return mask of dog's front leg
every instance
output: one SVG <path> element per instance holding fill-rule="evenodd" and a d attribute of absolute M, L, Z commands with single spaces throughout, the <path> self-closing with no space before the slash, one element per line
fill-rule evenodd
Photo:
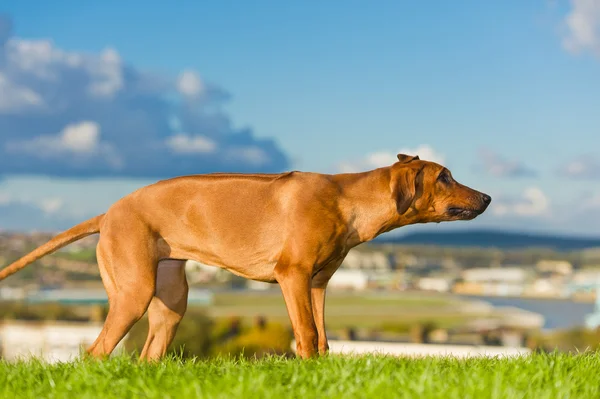
<path fill-rule="evenodd" d="M 315 356 L 317 353 L 318 336 L 313 315 L 311 296 L 311 271 L 308 267 L 304 268 L 299 265 L 285 264 L 278 263 L 275 269 L 275 277 L 281 288 L 294 333 L 296 344 L 296 351 L 299 356 L 305 359 Z"/>
<path fill-rule="evenodd" d="M 311 290 L 313 313 L 318 335 L 318 351 L 321 356 L 327 353 L 329 348 L 325 329 L 324 310 L 326 291 L 326 287 L 317 287 L 313 286 Z"/>
<path fill-rule="evenodd" d="M 311 296 L 312 300 L 313 314 L 318 334 L 318 350 L 319 354 L 323 355 L 327 353 L 329 349 L 325 325 L 325 306 L 326 288 L 330 279 L 341 263 L 341 260 L 329 264 L 315 275 L 312 280 Z"/>

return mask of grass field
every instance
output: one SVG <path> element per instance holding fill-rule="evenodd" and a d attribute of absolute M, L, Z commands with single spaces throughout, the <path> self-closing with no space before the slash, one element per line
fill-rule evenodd
<path fill-rule="evenodd" d="M 49 366 L 40 362 L 0 363 L 0 397 L 5 398 L 208 398 L 407 398 L 537 398 L 600 398 L 600 354 L 589 353 L 577 355 L 556 354 L 540 355 L 511 359 L 478 359 L 460 360 L 444 358 L 429 358 L 414 360 L 377 356 L 353 357 L 331 356 L 309 361 L 272 358 L 255 361 L 237 361 L 226 359 L 193 362 L 171 359 L 155 364 L 144 364 L 124 358 L 115 358 L 105 362 L 87 360 Z"/>
<path fill-rule="evenodd" d="M 467 301 L 435 295 L 402 293 L 398 294 L 388 293 L 384 295 L 373 293 L 356 293 L 341 291 L 333 291 L 327 294 L 326 305 L 326 319 L 328 328 L 334 329 L 341 328 L 351 325 L 357 327 L 378 327 L 386 323 L 412 323 L 425 320 L 435 320 L 439 326 L 443 326 L 459 324 L 471 315 L 466 314 L 462 311 L 462 307 Z M 251 319 L 259 315 L 265 316 L 270 320 L 287 324 L 289 320 L 284 300 L 278 289 L 267 293 L 216 293 L 214 297 L 214 303 L 206 306 L 207 312 L 212 318 L 227 318 L 235 316 Z"/>

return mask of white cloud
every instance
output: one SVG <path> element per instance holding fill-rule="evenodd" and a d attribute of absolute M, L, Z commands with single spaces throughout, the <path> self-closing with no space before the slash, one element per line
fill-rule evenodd
<path fill-rule="evenodd" d="M 423 144 L 413 149 L 411 148 L 402 148 L 396 153 L 400 153 L 408 155 L 419 155 L 420 159 L 428 161 L 437 163 L 443 165 L 445 162 L 445 156 L 434 150 L 430 145 Z"/>
<path fill-rule="evenodd" d="M 42 135 L 26 141 L 21 141 L 9 142 L 6 146 L 9 150 L 34 153 L 41 152 L 62 153 L 66 152 L 77 153 L 91 153 L 97 151 L 99 147 L 100 137 L 100 128 L 97 123 L 90 121 L 85 121 L 68 125 L 59 133 L 55 135 Z"/>
<path fill-rule="evenodd" d="M 536 187 L 528 187 L 519 198 L 504 198 L 500 197 L 494 200 L 494 202 L 491 207 L 493 214 L 500 216 L 513 216 L 534 217 L 547 215 L 550 209 L 550 201 L 546 194 L 540 189 Z"/>
<path fill-rule="evenodd" d="M 93 56 L 77 53 L 64 51 L 56 47 L 50 39 L 38 40 L 10 39 L 6 46 L 6 50 L 10 64 L 22 73 L 29 73 L 42 80 L 49 81 L 58 81 L 63 69 L 80 70 L 84 71 L 90 78 L 87 89 L 93 96 L 112 96 L 123 87 L 123 70 L 120 55 L 112 48 L 105 49 L 99 56 Z"/>
<path fill-rule="evenodd" d="M 25 109 L 42 105 L 43 101 L 39 94 L 29 88 L 10 82 L 5 75 L 0 72 L 0 94 L 0 113 L 9 112 L 19 112 Z"/>
<path fill-rule="evenodd" d="M 61 198 L 42 198 L 39 200 L 33 200 L 30 198 L 25 197 L 23 198 L 17 198 L 7 193 L 0 192 L 0 206 L 4 207 L 16 205 L 21 206 L 27 206 L 38 209 L 42 211 L 46 214 L 54 214 L 63 208 L 64 202 Z"/>
<path fill-rule="evenodd" d="M 568 51 L 575 54 L 587 51 L 594 53 L 600 56 L 600 1 L 596 0 L 571 0 L 572 9 L 566 17 L 564 21 L 567 32 L 562 43 L 564 48 Z"/>
<path fill-rule="evenodd" d="M 387 152 L 377 152 L 369 154 L 365 157 L 365 164 L 369 165 L 375 168 L 381 167 L 388 166 L 398 161 L 396 154 L 391 153 Z"/>
<path fill-rule="evenodd" d="M 545 214 L 549 209 L 549 199 L 542 190 L 538 188 L 533 187 L 525 190 L 523 196 L 525 201 L 515 204 L 514 210 L 517 215 L 528 216 L 535 216 Z"/>
<path fill-rule="evenodd" d="M 117 170 L 123 166 L 123 161 L 111 145 L 100 141 L 100 127 L 96 122 L 90 121 L 83 121 L 81 122 L 68 125 L 60 132 L 54 135 L 41 135 L 28 140 L 7 142 L 5 146 L 7 152 L 34 155 L 40 159 L 47 158 L 55 158 L 71 155 L 83 160 L 87 160 L 91 158 L 98 158 L 113 168 Z"/>
<path fill-rule="evenodd" d="M 482 162 L 477 166 L 477 170 L 482 170 L 488 174 L 497 177 L 523 177 L 534 176 L 538 173 L 521 162 L 507 159 L 493 151 L 484 148 L 480 150 L 479 155 Z"/>
<path fill-rule="evenodd" d="M 338 170 L 343 173 L 350 173 L 363 171 L 391 165 L 398 161 L 397 156 L 400 153 L 408 155 L 418 155 L 420 159 L 433 162 L 444 165 L 445 161 L 445 157 L 436 151 L 431 146 L 423 144 L 415 148 L 402 148 L 396 152 L 381 151 L 368 154 L 362 159 L 340 163 L 338 166 Z"/>
<path fill-rule="evenodd" d="M 58 210 L 54 210 L 50 212 L 46 212 L 38 205 L 26 202 L 21 202 L 14 201 L 4 204 L 0 202 L 0 230 L 23 231 L 29 231 L 33 230 L 38 231 L 62 231 L 80 222 L 82 218 L 73 218 Z"/>
<path fill-rule="evenodd" d="M 595 193 L 597 194 L 586 195 L 582 195 L 583 199 L 577 199 L 579 200 L 575 203 L 580 206 L 582 210 L 600 210 L 600 193 Z"/>
<path fill-rule="evenodd" d="M 91 74 L 94 78 L 89 87 L 89 90 L 93 95 L 101 97 L 106 96 L 110 97 L 119 91 L 123 86 L 123 81 L 121 59 L 116 50 L 108 48 L 99 56 L 99 62 L 92 64 L 90 70 Z M 75 58 L 73 61 L 77 62 Z"/>
<path fill-rule="evenodd" d="M 174 152 L 184 154 L 205 153 L 209 153 L 215 151 L 217 147 L 216 143 L 210 139 L 201 135 L 191 136 L 183 134 L 177 134 L 167 139 L 166 142 L 167 146 Z"/>
<path fill-rule="evenodd" d="M 361 168 L 355 163 L 345 162 L 343 162 L 338 165 L 337 166 L 337 172 L 342 173 L 353 173 L 360 172 Z"/>
<path fill-rule="evenodd" d="M 5 205 L 6 205 L 12 202 L 12 196 L 6 193 L 0 192 L 0 206 Z"/>
<path fill-rule="evenodd" d="M 246 163 L 254 165 L 260 165 L 268 163 L 270 160 L 268 154 L 262 149 L 258 147 L 254 146 L 247 146 L 243 147 L 237 147 L 231 148 L 228 152 L 227 157 L 233 160 L 241 160 Z"/>
<path fill-rule="evenodd" d="M 204 85 L 198 74 L 194 71 L 190 70 L 184 70 L 179 76 L 177 82 L 177 88 L 181 94 L 185 96 L 192 97 L 196 97 L 203 93 Z"/>
<path fill-rule="evenodd" d="M 39 78 L 46 80 L 51 80 L 56 79 L 56 68 L 65 62 L 68 57 L 67 54 L 57 49 L 50 40 L 31 40 L 11 39 L 7 42 L 5 50 L 8 60 L 15 68 L 23 72 L 32 74 Z"/>
<path fill-rule="evenodd" d="M 587 168 L 585 163 L 581 161 L 574 161 L 568 164 L 567 164 L 565 168 L 565 172 L 570 175 L 579 175 L 585 172 Z"/>
<path fill-rule="evenodd" d="M 558 232 L 566 231 L 570 231 L 580 235 L 585 234 L 598 237 L 598 225 L 600 225 L 600 192 L 586 190 L 582 192 L 572 192 L 572 196 L 563 200 L 561 203 L 552 203 L 552 212 L 544 221 L 550 222 L 549 228 Z M 541 219 L 537 219 L 536 222 L 541 221 Z"/>
<path fill-rule="evenodd" d="M 39 208 L 47 214 L 51 214 L 55 213 L 61 209 L 63 207 L 64 203 L 62 199 L 58 198 L 47 198 L 49 199 L 45 199 L 39 204 Z"/>
<path fill-rule="evenodd" d="M 91 152 L 97 149 L 98 147 L 100 135 L 100 128 L 98 124 L 94 122 L 86 121 L 76 124 L 67 126 L 60 135 L 57 144 L 61 147 L 74 152 Z"/>
<path fill-rule="evenodd" d="M 600 179 L 600 161 L 598 161 L 594 155 L 583 155 L 559 167 L 558 174 L 564 177 L 580 179 Z"/>

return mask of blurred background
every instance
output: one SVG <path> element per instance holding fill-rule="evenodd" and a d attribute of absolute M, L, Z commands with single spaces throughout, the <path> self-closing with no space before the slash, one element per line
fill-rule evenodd
<path fill-rule="evenodd" d="M 134 0 L 97 2 L 5 0 L 0 4 L 0 265 L 8 265 L 58 232 L 104 211 L 115 201 L 140 187 L 172 176 L 214 172 L 280 172 L 294 169 L 327 173 L 361 171 L 391 164 L 399 151 L 446 165 L 457 180 L 494 197 L 490 210 L 474 221 L 404 227 L 352 251 L 329 285 L 326 317 L 331 342 L 404 343 L 414 345 L 514 348 L 525 350 L 595 350 L 600 344 L 600 184 L 600 78 L 600 0 L 558 0 L 483 2 L 472 0 L 457 2 L 265 1 L 152 3 Z M 63 360 L 97 337 L 107 306 L 95 259 L 96 237 L 89 237 L 41 260 L 0 284 L 0 353 L 7 359 L 28 352 Z M 243 280 L 223 271 L 190 261 L 186 267 L 191 288 L 189 309 L 172 349 L 187 356 L 291 354 L 292 334 L 278 286 Z M 124 340 L 122 350 L 134 351 L 144 344 L 146 329 L 143 319 Z M 424 346 L 410 346 L 418 353 Z"/>

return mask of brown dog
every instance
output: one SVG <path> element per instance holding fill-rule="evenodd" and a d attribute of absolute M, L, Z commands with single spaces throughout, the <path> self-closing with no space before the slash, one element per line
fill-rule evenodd
<path fill-rule="evenodd" d="M 136 321 L 148 310 L 149 333 L 141 358 L 155 359 L 164 355 L 186 310 L 188 289 L 184 268 L 185 261 L 189 259 L 220 267 L 246 278 L 280 284 L 297 343 L 297 352 L 303 359 L 328 350 L 324 319 L 325 290 L 328 282 L 350 249 L 383 233 L 410 224 L 473 219 L 484 211 L 491 201 L 490 197 L 456 182 L 445 167 L 410 156 L 398 154 L 399 163 L 362 173 L 330 175 L 298 172 L 278 174 L 214 174 L 182 177 L 161 181 L 137 190 L 113 204 L 107 212 L 82 223 L 58 235 L 29 254 L 0 271 L 0 281 L 35 260 L 85 236 L 100 232 L 97 256 L 100 273 L 108 296 L 110 308 L 103 330 L 87 352 L 98 357 L 110 354 Z"/>

